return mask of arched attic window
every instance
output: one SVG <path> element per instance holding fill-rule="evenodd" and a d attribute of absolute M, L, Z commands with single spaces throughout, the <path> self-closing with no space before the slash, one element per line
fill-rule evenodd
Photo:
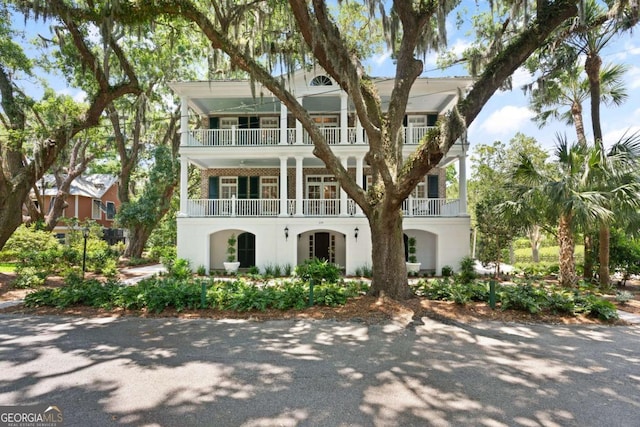
<path fill-rule="evenodd" d="M 331 86 L 332 82 L 330 78 L 324 75 L 318 75 L 311 80 L 310 85 L 311 86 Z"/>

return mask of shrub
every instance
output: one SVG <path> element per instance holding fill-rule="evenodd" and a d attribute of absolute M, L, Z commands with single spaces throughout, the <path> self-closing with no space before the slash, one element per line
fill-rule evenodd
<path fill-rule="evenodd" d="M 476 280 L 477 275 L 475 271 L 475 260 L 469 256 L 465 256 L 460 262 L 460 270 L 458 275 L 459 279 L 462 283 L 471 283 L 475 278 Z"/>
<path fill-rule="evenodd" d="M 306 281 L 313 279 L 316 281 L 326 281 L 332 283 L 338 281 L 340 274 L 339 268 L 335 265 L 325 260 L 321 260 L 317 258 L 314 258 L 309 260 L 305 260 L 303 264 L 296 267 L 296 275 Z"/>
<path fill-rule="evenodd" d="M 608 321 L 618 319 L 618 315 L 616 307 L 612 302 L 602 299 L 590 293 L 579 298 L 578 301 L 581 308 L 584 313 L 590 316 L 596 317 L 602 320 Z"/>
<path fill-rule="evenodd" d="M 615 298 L 616 301 L 623 304 L 626 303 L 631 300 L 634 299 L 634 295 L 630 292 L 626 291 L 620 291 L 622 292 L 617 292 Z"/>
<path fill-rule="evenodd" d="M 199 265 L 196 271 L 196 274 L 199 276 L 205 276 L 206 274 L 206 268 L 204 265 Z"/>
<path fill-rule="evenodd" d="M 192 274 L 190 263 L 187 259 L 179 258 L 169 266 L 168 271 L 169 276 L 176 279 L 184 279 L 189 278 Z"/>
<path fill-rule="evenodd" d="M 291 264 L 287 263 L 288 264 L 285 264 L 283 268 L 284 268 L 284 276 L 286 277 L 290 277 L 292 273 L 292 268 Z"/>
<path fill-rule="evenodd" d="M 453 275 L 453 269 L 451 266 L 447 265 L 446 265 L 442 267 L 442 276 L 445 277 L 449 277 Z"/>
<path fill-rule="evenodd" d="M 35 267 L 24 267 L 18 266 L 15 271 L 17 275 L 16 279 L 13 283 L 13 287 L 22 289 L 29 288 L 33 288 L 38 287 L 44 285 L 45 281 L 45 277 L 40 274 Z"/>
<path fill-rule="evenodd" d="M 506 286 L 502 286 L 499 295 L 502 309 L 512 309 L 526 311 L 533 314 L 537 313 L 546 305 L 547 299 L 547 294 L 545 290 L 538 287 L 535 287 L 530 284 L 523 284 L 525 285 Z"/>

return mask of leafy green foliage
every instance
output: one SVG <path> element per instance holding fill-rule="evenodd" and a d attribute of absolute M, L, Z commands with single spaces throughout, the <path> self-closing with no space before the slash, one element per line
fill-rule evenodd
<path fill-rule="evenodd" d="M 444 265 L 441 270 L 443 278 L 444 277 L 448 277 L 452 276 L 454 272 L 452 267 L 448 265 Z"/>
<path fill-rule="evenodd" d="M 302 309 L 308 305 L 309 285 L 298 281 L 284 281 L 269 286 L 241 280 L 230 281 L 203 281 L 166 277 L 146 279 L 135 285 L 127 286 L 112 282 L 103 284 L 95 280 L 84 281 L 76 280 L 64 287 L 52 289 L 43 289 L 30 294 L 24 299 L 27 307 L 49 306 L 61 308 L 77 305 L 106 308 L 117 307 L 133 310 L 144 309 L 155 312 L 161 312 L 170 307 L 178 311 L 201 308 L 202 283 L 206 284 L 206 307 L 215 309 L 241 311 L 275 309 Z M 347 299 L 359 295 L 368 288 L 361 282 L 350 282 L 345 284 L 325 283 L 314 287 L 314 304 L 319 305 L 333 306 L 345 304 Z"/>
<path fill-rule="evenodd" d="M 477 276 L 475 269 L 475 263 L 474 259 L 469 256 L 465 256 L 460 262 L 460 269 L 458 275 L 458 280 L 463 283 L 471 283 Z"/>
<path fill-rule="evenodd" d="M 329 263 L 327 260 L 323 260 L 316 258 L 304 261 L 303 265 L 298 265 L 295 270 L 297 276 L 306 281 L 312 279 L 317 282 L 326 281 L 331 283 L 337 281 L 341 274 L 339 269 L 335 264 Z"/>
<path fill-rule="evenodd" d="M 496 285 L 496 296 L 502 310 L 509 309 L 523 311 L 534 314 L 545 312 L 574 315 L 580 313 L 587 314 L 606 321 L 618 319 L 616 308 L 612 303 L 597 296 L 592 293 L 592 287 L 586 286 L 576 289 L 559 288 L 555 286 L 547 286 L 543 284 L 530 282 Z M 476 281 L 466 284 L 446 278 L 419 282 L 415 288 L 416 293 L 429 299 L 453 301 L 459 304 L 465 304 L 471 301 L 478 301 L 487 302 L 489 298 L 489 283 Z"/>

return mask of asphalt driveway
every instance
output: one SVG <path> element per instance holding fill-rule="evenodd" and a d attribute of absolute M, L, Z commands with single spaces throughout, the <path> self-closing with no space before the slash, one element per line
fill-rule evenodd
<path fill-rule="evenodd" d="M 330 321 L 273 321 L 269 322 L 124 318 L 74 318 L 10 315 L 0 315 L 0 405 L 35 404 L 58 405 L 68 426 L 451 426 L 638 426 L 640 422 L 640 326 L 509 325 L 489 322 L 470 325 L 445 324 L 425 319 L 425 324 L 411 329 L 392 324 L 371 325 Z"/>

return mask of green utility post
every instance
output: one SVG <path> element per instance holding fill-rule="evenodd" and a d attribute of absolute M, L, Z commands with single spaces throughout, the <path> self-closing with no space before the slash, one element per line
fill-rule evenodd
<path fill-rule="evenodd" d="M 496 281 L 494 280 L 490 280 L 489 285 L 489 304 L 492 309 L 495 309 L 496 301 Z"/>
<path fill-rule="evenodd" d="M 206 308 L 206 284 L 204 280 L 201 283 L 201 308 L 204 309 Z"/>
<path fill-rule="evenodd" d="M 313 300 L 314 296 L 313 290 L 314 286 L 314 280 L 315 279 L 311 278 L 309 280 L 310 287 L 309 294 L 309 306 L 313 306 L 314 302 Z"/>

